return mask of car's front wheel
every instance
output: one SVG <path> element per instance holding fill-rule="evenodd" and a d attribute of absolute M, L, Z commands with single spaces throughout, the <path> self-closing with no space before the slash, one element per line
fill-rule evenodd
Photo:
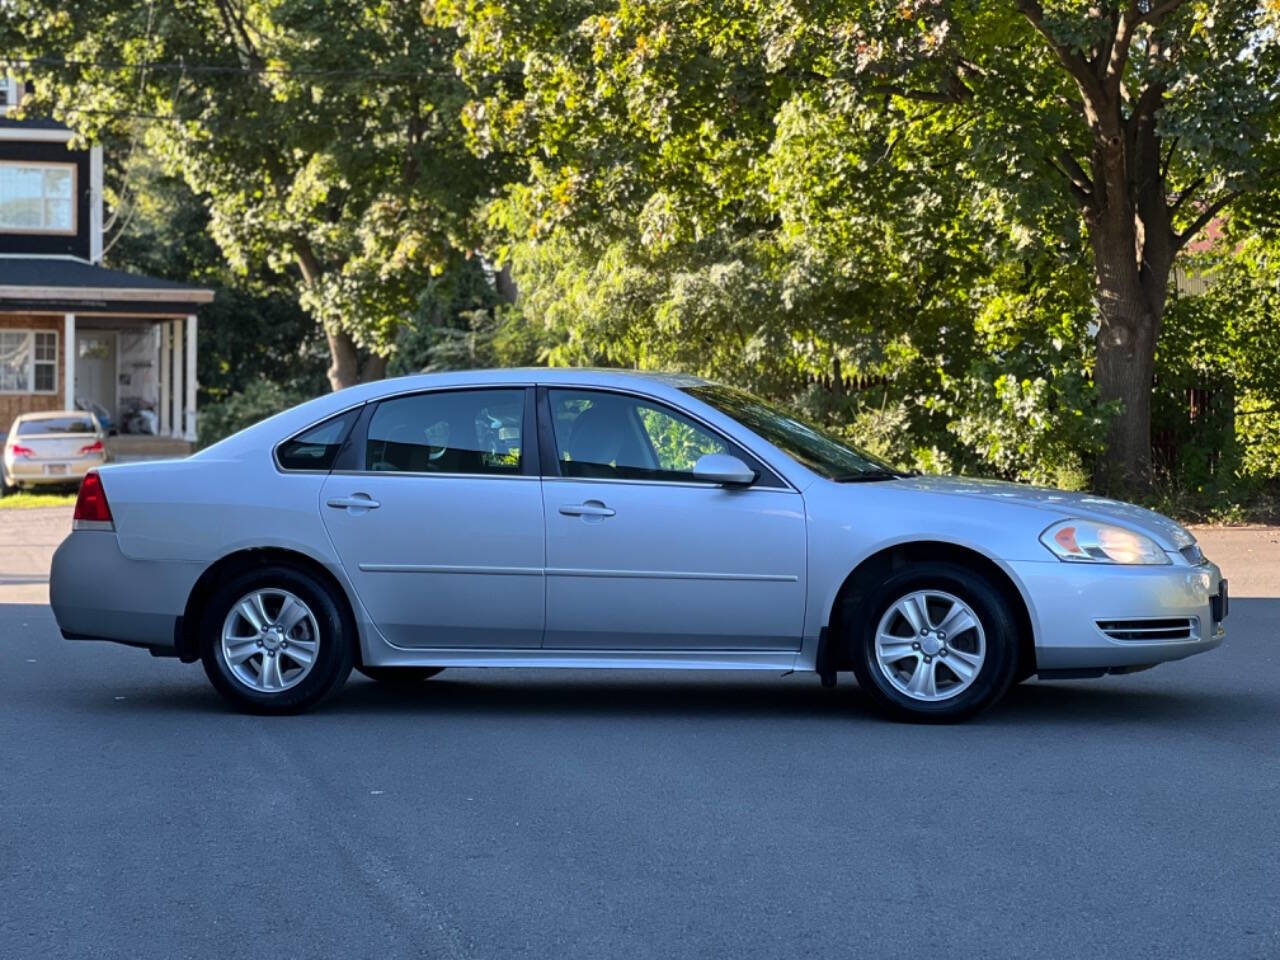
<path fill-rule="evenodd" d="M 878 707 L 893 718 L 916 722 L 956 722 L 974 716 L 1003 696 L 1013 682 L 1018 665 L 1017 622 L 1003 594 L 983 576 L 950 563 L 919 563 L 888 576 L 866 599 L 850 633 L 852 667 L 860 685 Z"/>
<path fill-rule="evenodd" d="M 200 628 L 200 651 L 204 669 L 214 687 L 236 707 L 249 712 L 271 714 L 295 713 L 312 707 L 343 685 L 352 668 L 355 645 L 354 629 L 331 588 L 301 570 L 283 565 L 252 569 L 235 576 L 216 590 L 206 607 Z"/>

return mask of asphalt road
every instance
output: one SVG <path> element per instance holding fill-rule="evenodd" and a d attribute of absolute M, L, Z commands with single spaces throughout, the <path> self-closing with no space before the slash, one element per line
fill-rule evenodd
<path fill-rule="evenodd" d="M 1125 678 L 1026 684 L 973 724 L 946 728 L 900 726 L 878 720 L 851 681 L 829 692 L 808 676 L 450 670 L 411 694 L 391 694 L 358 677 L 321 713 L 266 720 L 229 714 L 195 667 L 115 646 L 62 641 L 44 604 L 0 603 L 0 959 L 33 958 L 688 958 L 1277 958 L 1280 941 L 1280 598 L 1235 598 L 1227 645 L 1208 655 Z"/>

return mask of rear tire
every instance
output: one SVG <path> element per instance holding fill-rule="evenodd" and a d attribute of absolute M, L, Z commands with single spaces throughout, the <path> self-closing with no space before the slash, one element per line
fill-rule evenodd
<path fill-rule="evenodd" d="M 201 661 L 210 682 L 238 710 L 260 714 L 287 714 L 300 712 L 315 706 L 342 686 L 353 667 L 357 631 L 344 605 L 329 586 L 297 568 L 282 565 L 253 568 L 231 578 L 216 590 L 206 607 L 199 626 Z"/>
<path fill-rule="evenodd" d="M 895 720 L 924 723 L 951 723 L 969 719 L 998 701 L 1009 690 L 1018 669 L 1018 640 L 1016 619 L 1002 593 L 985 578 L 961 566 L 944 562 L 917 563 L 888 576 L 881 584 L 870 590 L 848 630 L 849 658 L 860 686 L 883 713 Z"/>
<path fill-rule="evenodd" d="M 442 672 L 446 668 L 440 667 L 393 667 L 361 666 L 354 668 L 363 675 L 388 687 L 405 688 L 413 688 Z"/>

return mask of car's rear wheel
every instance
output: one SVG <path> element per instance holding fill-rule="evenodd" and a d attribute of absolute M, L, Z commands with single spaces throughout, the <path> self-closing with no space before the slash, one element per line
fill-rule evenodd
<path fill-rule="evenodd" d="M 868 595 L 849 633 L 852 665 L 860 686 L 881 710 L 896 720 L 943 723 L 968 719 L 996 702 L 1012 684 L 1018 665 L 1017 622 L 1003 594 L 985 578 L 953 563 L 920 563 L 890 575 Z"/>
<path fill-rule="evenodd" d="M 301 570 L 282 565 L 252 569 L 232 578 L 216 590 L 207 605 L 200 626 L 200 651 L 204 669 L 214 687 L 236 707 L 249 712 L 271 714 L 295 713 L 310 708 L 338 689 L 345 681 L 353 665 L 356 637 L 348 616 L 329 587 Z"/>
<path fill-rule="evenodd" d="M 446 668 L 440 667 L 385 667 L 357 665 L 356 670 L 370 679 L 388 686 L 401 687 L 414 687 L 442 672 Z"/>

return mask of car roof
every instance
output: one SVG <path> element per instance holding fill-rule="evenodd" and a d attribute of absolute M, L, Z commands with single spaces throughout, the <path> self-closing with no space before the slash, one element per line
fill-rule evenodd
<path fill-rule="evenodd" d="M 615 368 L 583 367 L 517 367 L 462 370 L 445 372 L 413 374 L 379 381 L 369 386 L 381 385 L 389 392 L 439 385 L 497 383 L 567 383 L 606 386 L 634 387 L 639 381 L 679 388 L 708 383 L 704 378 L 678 372 L 650 371 Z"/>
<path fill-rule="evenodd" d="M 300 410 L 307 408 L 319 416 L 371 400 L 414 391 L 453 387 L 475 387 L 538 384 L 586 387 L 611 387 L 646 392 L 660 396 L 684 388 L 711 382 L 702 378 L 682 373 L 605 368 L 571 367 L 524 367 L 516 368 L 471 369 L 443 372 L 414 374 L 380 380 L 347 388 L 318 398 L 295 409 Z"/>
<path fill-rule="evenodd" d="M 44 411 L 28 412 L 20 414 L 15 418 L 14 423 L 37 420 L 54 419 L 72 417 L 79 417 L 92 418 L 92 414 L 88 411 L 76 410 L 61 410 L 57 411 Z"/>

